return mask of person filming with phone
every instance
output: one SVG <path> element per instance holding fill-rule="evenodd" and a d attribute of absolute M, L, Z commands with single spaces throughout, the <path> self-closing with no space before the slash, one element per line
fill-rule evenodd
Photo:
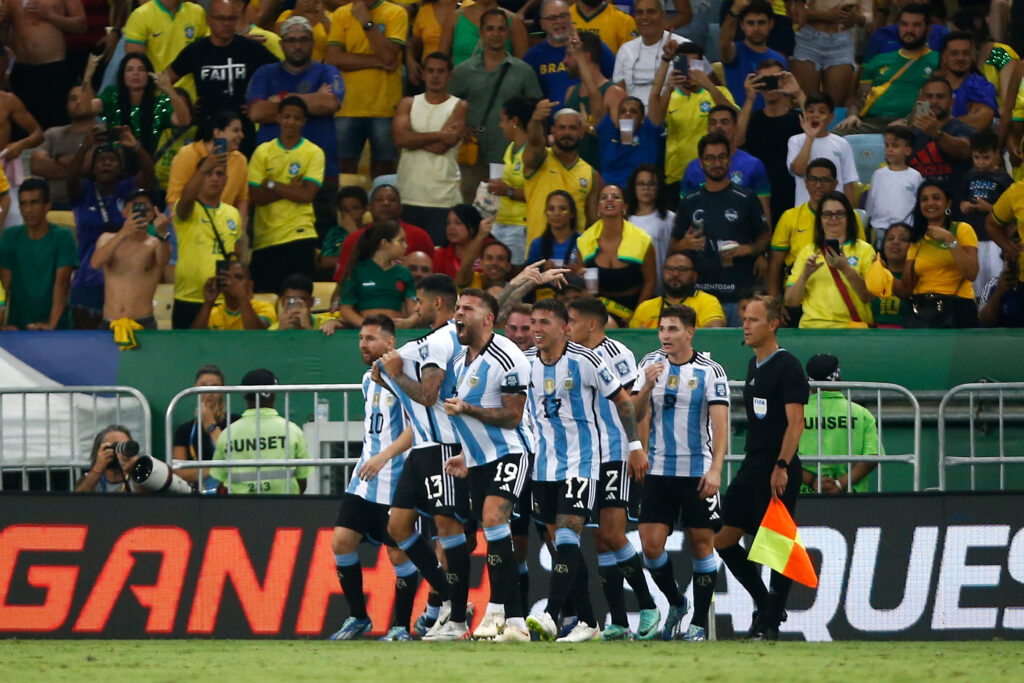
<path fill-rule="evenodd" d="M 105 232 L 98 237 L 95 250 L 90 259 L 91 267 L 102 272 L 104 281 L 103 320 L 99 329 L 109 329 L 113 321 L 126 318 L 133 320 L 144 329 L 157 329 L 152 303 L 163 268 L 170 260 L 169 227 L 167 218 L 156 210 L 148 190 L 138 189 L 130 196 L 122 211 L 124 221 L 118 232 Z"/>
<path fill-rule="evenodd" d="M 192 329 L 231 330 L 264 330 L 278 321 L 273 305 L 268 302 L 253 298 L 253 282 L 248 269 L 244 263 L 233 257 L 227 260 L 216 262 L 216 276 L 208 279 L 203 287 L 204 302 L 192 324 Z"/>
<path fill-rule="evenodd" d="M 907 121 L 915 136 L 912 155 L 908 161 L 909 166 L 918 171 L 925 180 L 932 180 L 947 185 L 954 185 L 971 167 L 971 152 L 970 139 L 974 132 L 966 123 L 952 117 L 953 91 L 951 84 L 942 76 L 933 76 L 922 86 L 915 106 Z"/>

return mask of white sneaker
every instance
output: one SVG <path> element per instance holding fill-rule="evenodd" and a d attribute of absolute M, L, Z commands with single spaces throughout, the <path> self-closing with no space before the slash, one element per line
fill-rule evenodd
<path fill-rule="evenodd" d="M 468 631 L 468 627 L 465 622 L 457 622 L 449 621 L 435 631 L 434 628 L 424 636 L 421 640 L 438 642 L 447 641 L 454 641 L 466 638 Z"/>
<path fill-rule="evenodd" d="M 506 623 L 506 624 L 501 634 L 494 638 L 494 642 L 531 642 L 530 631 Z"/>
<path fill-rule="evenodd" d="M 600 635 L 600 628 L 588 625 L 584 622 L 580 621 L 565 637 L 558 638 L 556 642 L 584 642 L 597 639 Z"/>
<path fill-rule="evenodd" d="M 552 617 L 546 612 L 528 615 L 526 622 L 529 630 L 539 635 L 542 640 L 549 641 L 554 640 L 558 633 L 558 629 Z"/>
<path fill-rule="evenodd" d="M 497 611 L 493 611 L 485 614 L 481 622 L 473 632 L 472 637 L 479 640 L 489 640 L 497 637 L 505 626 L 505 617 L 503 612 Z"/>

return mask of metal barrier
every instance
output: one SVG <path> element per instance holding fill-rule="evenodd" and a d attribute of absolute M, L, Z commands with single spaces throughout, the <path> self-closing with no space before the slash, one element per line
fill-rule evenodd
<path fill-rule="evenodd" d="M 135 431 L 133 435 L 147 452 L 151 451 L 152 440 L 150 406 L 142 393 L 133 387 L 89 385 L 24 388 L 0 388 L 0 472 L 21 471 L 21 490 L 29 490 L 29 472 L 44 471 L 46 491 L 52 490 L 52 471 L 68 472 L 69 490 L 73 490 L 76 470 L 87 466 L 93 438 L 107 424 L 124 424 Z M 122 400 L 129 396 L 137 405 L 138 419 L 126 419 L 133 409 L 122 407 Z M 55 402 L 50 399 L 59 395 L 66 395 L 68 400 Z M 21 395 L 19 411 L 18 401 L 11 402 L 8 397 Z M 41 405 L 39 400 L 30 400 L 30 396 L 42 398 Z M 0 475 L 0 490 L 3 490 L 3 477 Z"/>
<path fill-rule="evenodd" d="M 920 491 L 921 410 L 917 399 L 911 391 L 900 385 L 888 383 L 864 382 L 826 382 L 810 381 L 810 385 L 813 391 L 810 401 L 818 400 L 818 415 L 821 415 L 821 392 L 827 390 L 844 391 L 848 403 L 857 402 L 866 407 L 865 400 L 873 395 L 875 406 L 871 411 L 876 418 L 878 455 L 853 455 L 852 409 L 848 404 L 846 425 L 848 448 L 848 453 L 831 455 L 822 454 L 822 430 L 818 429 L 818 455 L 799 453 L 802 463 L 818 463 L 818 491 L 821 485 L 821 465 L 826 464 L 846 464 L 848 472 L 852 471 L 852 463 L 878 463 L 878 489 L 882 489 L 882 478 L 883 464 L 905 463 L 911 465 L 913 472 L 913 491 Z M 881 455 L 884 451 L 883 428 L 884 423 L 883 392 L 902 398 L 899 402 L 909 404 L 913 429 L 913 451 L 909 453 L 896 453 Z M 729 416 L 729 435 L 726 459 L 726 482 L 732 479 L 732 463 L 743 461 L 745 454 L 734 452 L 732 438 L 734 420 L 746 422 L 745 405 L 742 398 L 743 381 L 730 381 L 731 405 Z M 846 489 L 852 492 L 852 485 Z"/>
<path fill-rule="evenodd" d="M 946 392 L 939 406 L 938 417 L 938 462 L 939 490 L 946 490 L 946 467 L 965 465 L 970 466 L 970 490 L 975 490 L 977 483 L 976 475 L 978 466 L 999 466 L 999 489 L 1006 489 L 1006 464 L 1024 464 L 1024 455 L 1006 455 L 1006 426 L 1008 417 L 1018 424 L 1024 424 L 1024 382 L 1009 383 L 971 383 L 959 385 Z M 968 422 L 969 434 L 969 456 L 948 456 L 947 451 L 947 422 L 955 421 Z M 993 455 L 978 455 L 976 436 L 978 424 L 985 428 L 992 422 L 996 422 L 998 433 L 998 453 Z M 954 410 L 951 405 L 961 394 L 967 394 L 968 404 L 966 414 Z M 1007 398 L 1020 403 L 1013 410 L 1008 410 L 1006 403 Z M 998 401 L 993 413 L 991 403 L 986 404 L 986 399 Z"/>
<path fill-rule="evenodd" d="M 304 385 L 224 386 L 204 386 L 187 388 L 172 398 L 165 413 L 165 459 L 175 470 L 198 469 L 198 488 L 201 493 L 211 493 L 203 484 L 203 471 L 211 468 L 211 462 L 203 451 L 205 439 L 197 438 L 198 450 L 196 460 L 173 460 L 173 418 L 175 409 L 179 403 L 190 396 L 196 396 L 196 415 L 201 409 L 202 394 L 218 393 L 225 394 L 225 414 L 231 415 L 231 394 L 254 393 L 256 409 L 261 408 L 261 393 L 275 394 L 275 404 L 280 405 L 279 399 L 283 397 L 283 410 L 279 413 L 291 423 L 291 393 L 311 394 L 315 409 L 313 422 L 304 429 L 304 433 L 312 432 L 314 448 L 309 452 L 312 457 L 303 459 L 290 458 L 280 459 L 261 458 L 262 448 L 260 437 L 261 421 L 256 422 L 256 458 L 244 459 L 232 458 L 231 421 L 223 432 L 226 440 L 225 459 L 217 461 L 216 467 L 227 469 L 228 479 L 225 483 L 229 488 L 232 482 L 231 469 L 242 467 L 255 468 L 256 491 L 261 491 L 264 480 L 279 478 L 281 473 L 277 471 L 263 475 L 263 468 L 284 469 L 287 492 L 291 493 L 291 470 L 299 466 L 336 467 L 354 466 L 359 460 L 354 457 L 332 458 L 323 456 L 323 445 L 333 442 L 362 442 L 362 422 L 358 423 L 357 438 L 352 439 L 349 403 L 349 393 L 357 392 L 360 407 L 362 403 L 361 384 L 328 384 Z M 342 393 L 343 422 L 329 422 L 329 401 L 321 398 L 321 394 Z M 290 430 L 285 430 L 285 451 L 292 453 Z M 321 481 L 316 478 L 307 492 L 318 494 Z"/>

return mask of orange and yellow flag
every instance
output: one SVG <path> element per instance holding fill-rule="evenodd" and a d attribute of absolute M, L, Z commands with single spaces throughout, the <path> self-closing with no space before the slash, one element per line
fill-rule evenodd
<path fill-rule="evenodd" d="M 773 496 L 748 554 L 748 559 L 763 564 L 800 583 L 813 588 L 817 586 L 818 579 L 808 554 L 802 542 L 795 523 L 782 502 Z"/>

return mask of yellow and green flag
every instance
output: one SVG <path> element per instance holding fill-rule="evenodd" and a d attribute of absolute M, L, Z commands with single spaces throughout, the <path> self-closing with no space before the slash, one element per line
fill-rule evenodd
<path fill-rule="evenodd" d="M 773 496 L 748 554 L 748 559 L 763 564 L 800 583 L 813 588 L 817 586 L 818 579 L 808 554 L 802 542 L 795 523 L 782 502 Z"/>

